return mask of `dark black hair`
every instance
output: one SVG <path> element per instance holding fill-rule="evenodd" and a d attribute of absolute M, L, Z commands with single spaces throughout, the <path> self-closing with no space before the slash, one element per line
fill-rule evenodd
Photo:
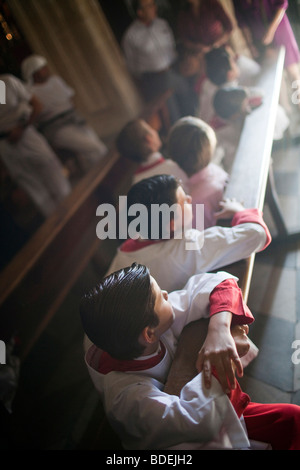
<path fill-rule="evenodd" d="M 213 105 L 217 115 L 224 119 L 229 119 L 236 114 L 241 112 L 241 106 L 243 101 L 247 98 L 248 94 L 246 89 L 242 87 L 223 87 L 218 90 L 215 94 L 213 100 Z"/>
<path fill-rule="evenodd" d="M 128 210 L 136 204 L 141 204 L 147 213 L 147 227 L 140 227 L 142 237 L 150 239 L 159 239 L 170 238 L 170 227 L 165 222 L 161 213 L 158 217 L 154 217 L 154 212 L 152 212 L 152 206 L 156 204 L 156 207 L 164 205 L 169 208 L 177 203 L 176 191 L 180 185 L 180 181 L 172 175 L 159 175 L 142 180 L 131 187 L 127 196 L 127 204 Z M 128 226 L 137 216 L 135 215 L 130 215 L 128 212 Z M 171 210 L 169 221 L 175 217 Z"/>
<path fill-rule="evenodd" d="M 116 145 L 117 149 L 122 156 L 126 158 L 135 162 L 141 163 L 147 160 L 147 158 L 151 152 L 146 144 L 146 136 L 148 132 L 143 124 L 143 119 L 135 119 L 128 122 L 122 129 L 118 135 L 116 141 Z"/>
<path fill-rule="evenodd" d="M 126 360 L 134 359 L 142 354 L 144 347 L 139 343 L 138 339 L 144 328 L 148 326 L 155 327 L 159 322 L 158 318 L 154 311 L 155 300 L 151 285 L 150 273 L 146 266 L 134 263 L 133 265 L 115 272 L 105 278 L 81 299 L 80 306 L 80 314 L 83 327 L 86 334 L 95 345 L 117 359 Z"/>
<path fill-rule="evenodd" d="M 229 52 L 227 51 L 225 47 L 221 47 L 213 49 L 205 55 L 206 71 L 207 76 L 211 82 L 218 86 L 222 86 L 228 81 L 227 77 L 228 73 L 231 69 L 230 56 Z"/>

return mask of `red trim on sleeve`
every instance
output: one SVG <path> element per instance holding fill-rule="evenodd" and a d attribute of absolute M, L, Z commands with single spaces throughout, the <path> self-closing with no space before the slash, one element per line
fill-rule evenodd
<path fill-rule="evenodd" d="M 246 223 L 256 223 L 260 225 L 264 228 L 266 235 L 266 242 L 264 246 L 260 251 L 264 250 L 271 242 L 272 238 L 268 228 L 263 219 L 263 217 L 262 212 L 257 209 L 246 209 L 244 210 L 236 213 L 233 218 L 231 224 L 232 227 L 238 225 Z"/>
<path fill-rule="evenodd" d="M 250 398 L 249 395 L 242 391 L 242 390 L 237 380 L 235 380 L 236 388 L 231 390 L 227 395 L 238 417 L 240 418 L 243 414 L 245 410 L 250 402 Z M 217 373 L 214 367 L 212 369 L 212 375 L 219 381 Z"/>
<path fill-rule="evenodd" d="M 240 418 L 246 408 L 250 402 L 250 398 L 249 395 L 242 391 L 242 390 L 238 382 L 236 380 L 236 388 L 230 391 L 228 395 L 229 398 L 239 418 Z"/>
<path fill-rule="evenodd" d="M 235 280 L 233 279 L 227 279 L 216 286 L 210 295 L 210 316 L 223 311 L 227 311 L 231 312 L 233 316 L 231 326 L 238 325 L 249 324 L 253 322 L 254 318 L 250 310 L 244 301 L 242 295 L 242 293 Z"/>

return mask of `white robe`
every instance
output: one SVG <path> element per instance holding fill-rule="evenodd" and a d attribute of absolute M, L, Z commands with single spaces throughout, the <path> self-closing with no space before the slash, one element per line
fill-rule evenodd
<path fill-rule="evenodd" d="M 161 363 L 151 369 L 135 373 L 111 372 L 105 375 L 96 371 L 101 351 L 93 345 L 86 354 L 86 361 L 91 378 L 101 397 L 110 424 L 119 435 L 124 448 L 129 450 L 152 449 L 189 449 L 193 448 L 204 449 L 240 449 L 249 448 L 250 444 L 243 422 L 243 418 L 239 419 L 228 397 L 224 393 L 217 380 L 213 378 L 212 387 L 208 390 L 203 387 L 201 373 L 183 387 L 179 397 L 165 393 L 163 389 L 169 371 L 170 363 L 174 356 L 180 334 L 185 325 L 200 318 L 207 318 L 209 314 L 209 295 L 220 282 L 234 277 L 224 272 L 213 274 L 204 274 L 193 276 L 183 290 L 170 293 L 169 298 L 175 312 L 175 320 L 172 326 L 161 338 L 166 348 L 166 354 Z"/>
<path fill-rule="evenodd" d="M 45 135 L 52 147 L 58 152 L 63 150 L 67 150 L 77 156 L 81 169 L 85 172 L 87 172 L 104 157 L 108 150 L 106 146 L 93 129 L 79 116 L 72 120 L 63 117 L 59 118 L 66 112 L 70 112 L 74 110 L 73 98 L 75 93 L 61 77 L 53 75 L 44 83 L 32 85 L 31 89 L 35 96 L 39 99 L 43 106 L 42 113 L 38 116 L 37 123 L 42 126 L 48 123 L 46 127 Z"/>
<path fill-rule="evenodd" d="M 260 224 L 250 222 L 230 227 L 213 226 L 203 231 L 192 229 L 187 231 L 182 239 L 173 239 L 160 241 L 135 251 L 127 252 L 123 251 L 119 248 L 108 270 L 108 274 L 130 265 L 134 262 L 146 265 L 161 288 L 170 292 L 178 289 L 182 289 L 192 275 L 218 269 L 250 256 L 252 253 L 260 251 L 266 244 L 266 232 Z"/>
<path fill-rule="evenodd" d="M 69 182 L 63 174 L 63 169 L 61 163 L 44 137 L 32 126 L 28 126 L 19 140 L 13 143 L 4 138 L 0 140 L 0 156 L 11 177 L 19 187 L 21 187 L 30 197 L 40 212 L 46 217 L 52 214 L 57 206 L 71 191 L 71 187 Z M 25 124 L 28 120 L 32 112 L 32 108 L 30 103 L 33 96 L 19 79 L 11 75 L 1 75 L 1 79 L 6 85 L 6 104 L 1 104 L 0 109 L 0 133 L 8 132 L 15 127 L 21 124 Z"/>

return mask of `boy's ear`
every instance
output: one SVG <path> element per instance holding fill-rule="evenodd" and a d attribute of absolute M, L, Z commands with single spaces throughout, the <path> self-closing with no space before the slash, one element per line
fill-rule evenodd
<path fill-rule="evenodd" d="M 148 133 L 144 135 L 144 140 L 147 146 L 151 148 L 152 142 L 152 136 Z"/>
<path fill-rule="evenodd" d="M 144 344 L 146 345 L 151 344 L 156 341 L 155 331 L 153 327 L 148 326 L 144 328 L 141 334 L 141 338 Z"/>
<path fill-rule="evenodd" d="M 233 70 L 229 70 L 227 73 L 227 81 L 230 82 L 234 79 L 235 79 L 235 76 Z"/>
<path fill-rule="evenodd" d="M 173 233 L 175 229 L 175 218 L 171 218 L 170 223 L 170 232 Z"/>

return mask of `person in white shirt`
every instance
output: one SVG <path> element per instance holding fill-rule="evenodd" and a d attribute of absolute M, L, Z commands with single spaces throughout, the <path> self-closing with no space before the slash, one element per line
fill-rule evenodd
<path fill-rule="evenodd" d="M 68 151 L 75 155 L 81 171 L 85 173 L 101 160 L 107 152 L 106 146 L 91 127 L 87 125 L 85 121 L 77 112 L 74 107 L 73 99 L 74 95 L 74 90 L 68 86 L 66 82 L 60 77 L 51 73 L 45 58 L 37 55 L 31 55 L 23 60 L 21 67 L 24 79 L 27 83 L 29 88 L 38 98 L 41 102 L 43 106 L 41 113 L 37 116 L 37 125 L 39 130 L 46 138 L 50 144 L 58 153 L 61 151 Z"/>
<path fill-rule="evenodd" d="M 122 129 L 117 137 L 116 144 L 118 150 L 121 156 L 139 164 L 133 176 L 133 185 L 141 180 L 155 175 L 164 174 L 170 174 L 180 179 L 184 187 L 186 187 L 187 176 L 182 169 L 178 166 L 176 162 L 169 158 L 165 158 L 160 151 L 162 143 L 158 132 L 143 119 L 137 118 L 127 123 Z"/>
<path fill-rule="evenodd" d="M 81 299 L 80 312 L 83 328 L 92 343 L 85 356 L 87 367 L 95 387 L 99 393 L 109 422 L 120 438 L 125 450 L 252 449 L 252 440 L 261 442 L 259 447 L 285 450 L 300 449 L 300 406 L 288 404 L 266 404 L 252 403 L 249 396 L 241 390 L 235 372 L 240 377 L 243 373 L 241 358 L 248 350 L 247 335 L 253 316 L 243 300 L 235 278 L 228 273 L 202 274 L 193 276 L 182 290 L 168 293 L 161 288 L 146 266 L 135 264 L 120 270 L 103 279 Z M 185 325 L 201 318 L 209 318 L 207 334 L 195 365 L 195 377 L 181 389 L 179 396 L 167 393 L 164 389 L 170 367 L 176 351 L 179 337 Z"/>
<path fill-rule="evenodd" d="M 133 234 L 119 247 L 107 273 L 112 272 L 136 262 L 147 265 L 152 274 L 163 289 L 170 291 L 182 288 L 191 276 L 198 273 L 211 271 L 248 257 L 253 253 L 263 250 L 271 241 L 270 233 L 263 220 L 261 212 L 255 209 L 246 209 L 236 201 L 221 201 L 217 217 L 232 219 L 231 227 L 213 226 L 203 231 L 203 221 L 197 219 L 196 229 L 191 229 L 192 216 L 191 197 L 186 194 L 180 183 L 173 175 L 158 175 L 151 178 L 145 179 L 132 186 L 127 195 L 128 214 L 138 203 L 146 208 L 147 223 L 132 228 Z M 155 212 L 151 213 L 153 207 L 170 209 L 169 217 L 160 219 Z M 128 219 L 128 228 L 135 224 L 135 216 L 129 214 Z M 171 211 L 174 204 L 175 210 Z"/>
<path fill-rule="evenodd" d="M 175 70 L 175 64 L 177 59 L 177 55 L 175 39 L 172 31 L 169 25 L 164 19 L 157 17 L 157 8 L 155 0 L 134 0 L 133 7 L 136 14 L 136 18 L 125 32 L 122 41 L 122 45 L 128 69 L 136 81 L 143 97 L 146 101 L 150 101 L 172 89 L 172 94 L 167 100 L 171 122 L 186 114 L 191 114 L 194 109 L 194 95 L 186 79 Z"/>
<path fill-rule="evenodd" d="M 34 94 L 28 91 L 20 79 L 10 74 L 0 75 L 0 80 L 5 84 L 6 96 L 6 103 L 0 105 L 0 156 L 11 177 L 29 196 L 37 208 L 44 217 L 48 217 L 53 212 L 57 206 L 71 191 L 70 183 L 63 173 L 63 168 L 58 158 L 44 137 L 34 128 L 35 121 L 42 108 L 41 104 Z"/>

